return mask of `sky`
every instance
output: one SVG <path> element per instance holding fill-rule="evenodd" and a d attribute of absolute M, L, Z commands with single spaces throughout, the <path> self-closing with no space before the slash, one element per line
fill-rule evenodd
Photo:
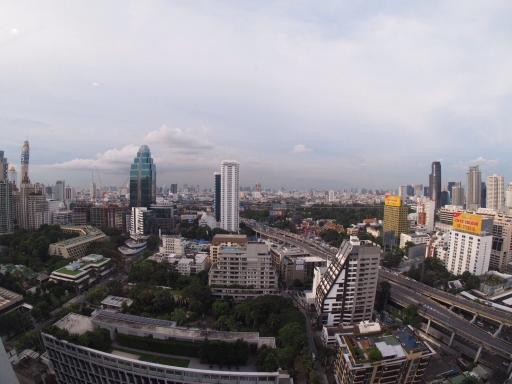
<path fill-rule="evenodd" d="M 511 152 L 512 122 L 512 1 L 499 1 L 290 1 L 186 1 L 74 0 L 48 1 L 3 0 L 0 4 L 0 148 L 18 169 L 22 140 L 31 140 L 31 180 L 52 184 L 60 178 L 75 186 L 89 185 L 93 171 L 104 185 L 126 185 L 130 163 L 141 144 L 149 145 L 157 166 L 157 184 L 184 183 L 210 186 L 221 161 L 229 158 L 241 162 L 241 185 L 260 183 L 265 187 L 306 189 L 315 188 L 375 187 L 393 188 L 406 183 L 427 183 L 432 160 L 442 161 L 443 182 L 464 180 L 468 165 L 480 164 L 484 176 L 497 172 L 512 182 Z"/>

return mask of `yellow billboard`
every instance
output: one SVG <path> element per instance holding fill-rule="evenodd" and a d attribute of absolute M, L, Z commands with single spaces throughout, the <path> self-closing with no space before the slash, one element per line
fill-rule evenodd
<path fill-rule="evenodd" d="M 467 232 L 473 234 L 480 234 L 482 231 L 482 216 L 474 214 L 464 213 L 456 213 L 453 218 L 453 228 L 454 230 Z"/>
<path fill-rule="evenodd" d="M 392 195 L 388 195 L 386 196 L 385 197 L 385 205 L 387 206 L 400 207 L 401 205 L 401 200 L 400 196 Z"/>

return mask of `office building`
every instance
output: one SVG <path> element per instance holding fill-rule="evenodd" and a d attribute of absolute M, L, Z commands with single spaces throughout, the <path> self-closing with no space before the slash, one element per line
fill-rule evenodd
<path fill-rule="evenodd" d="M 459 206 L 463 207 L 465 204 L 465 200 L 464 189 L 461 182 L 457 182 L 452 186 L 451 191 L 451 205 Z"/>
<path fill-rule="evenodd" d="M 239 179 L 239 163 L 235 161 L 222 161 L 221 166 L 221 228 L 231 232 L 239 232 L 239 200 L 240 196 Z"/>
<path fill-rule="evenodd" d="M 482 187 L 481 177 L 481 173 L 478 165 L 470 167 L 467 173 L 466 209 L 474 211 L 481 207 Z"/>
<path fill-rule="evenodd" d="M 214 211 L 215 219 L 219 224 L 221 221 L 221 174 L 217 172 L 215 173 L 214 174 Z"/>
<path fill-rule="evenodd" d="M 30 184 L 29 171 L 29 165 L 30 151 L 29 142 L 25 141 L 22 147 L 21 154 L 21 183 L 19 184 Z"/>
<path fill-rule="evenodd" d="M 9 181 L 8 176 L 8 160 L 4 156 L 4 152 L 0 150 L 0 235 L 9 234 L 14 231 L 14 223 L 15 205 L 13 193 L 14 184 Z"/>
<path fill-rule="evenodd" d="M 58 283 L 67 283 L 71 284 L 80 290 L 87 288 L 97 281 L 102 279 L 114 270 L 113 269 L 110 258 L 106 258 L 101 255 L 95 254 L 90 254 L 52 272 L 49 280 Z"/>
<path fill-rule="evenodd" d="M 106 235 L 100 230 L 91 226 L 62 226 L 61 230 L 67 233 L 73 233 L 78 234 L 78 236 L 55 243 L 49 244 L 49 254 L 63 257 L 77 259 L 86 255 L 93 246 L 95 242 L 103 241 L 107 239 Z"/>
<path fill-rule="evenodd" d="M 338 349 L 337 355 L 334 366 L 336 384 L 375 384 L 379 383 L 410 384 L 424 382 L 425 371 L 435 351 L 415 334 L 412 327 L 406 326 L 386 333 L 371 323 L 363 323 L 346 332 L 335 335 Z"/>
<path fill-rule="evenodd" d="M 442 206 L 441 201 L 441 163 L 437 161 L 432 163 L 432 170 L 429 176 L 429 184 L 430 198 L 434 201 L 436 205 L 436 209 L 438 209 Z"/>
<path fill-rule="evenodd" d="M 42 224 L 49 224 L 48 203 L 41 190 L 36 186 L 24 183 L 20 186 L 19 190 L 15 192 L 16 210 L 16 221 L 17 225 L 20 229 L 31 230 L 37 230 Z"/>
<path fill-rule="evenodd" d="M 452 201 L 453 191 L 452 191 L 454 186 L 457 185 L 457 182 L 451 181 L 447 183 L 447 190 L 449 194 L 449 203 L 452 204 L 453 204 Z"/>
<path fill-rule="evenodd" d="M 74 202 L 76 197 L 76 192 L 74 188 L 66 184 L 64 194 L 64 198 L 66 202 Z"/>
<path fill-rule="evenodd" d="M 343 242 L 334 261 L 330 263 L 319 281 L 317 286 L 313 285 L 313 289 L 316 294 L 315 305 L 321 323 L 326 326 L 351 325 L 363 321 L 369 321 L 372 317 L 376 291 L 381 253 L 381 248 L 369 241 L 360 241 L 356 236 L 352 236 Z"/>
<path fill-rule="evenodd" d="M 170 185 L 170 192 L 171 194 L 176 195 L 178 192 L 178 185 L 175 183 Z"/>
<path fill-rule="evenodd" d="M 416 184 L 418 185 L 414 185 L 414 196 L 417 197 L 422 197 L 424 192 L 424 189 L 422 184 Z"/>
<path fill-rule="evenodd" d="M 98 205 L 90 207 L 89 214 L 90 212 L 89 219 L 91 225 L 100 228 L 112 228 L 117 229 L 124 232 L 126 228 L 126 217 L 128 210 L 127 208 L 115 205 Z"/>
<path fill-rule="evenodd" d="M 133 161 L 130 171 L 130 207 L 145 207 L 149 208 L 151 204 L 156 202 L 156 166 L 153 161 L 149 147 L 143 144 L 139 149 L 136 156 Z"/>
<path fill-rule="evenodd" d="M 492 234 L 493 228 L 493 219 L 485 216 L 463 212 L 454 215 L 453 222 L 453 228 L 450 233 L 449 246 L 446 265 L 447 270 L 455 275 L 460 275 L 467 271 L 476 275 L 481 275 L 488 271 L 490 262 L 493 238 Z"/>
<path fill-rule="evenodd" d="M 55 185 L 53 192 L 53 197 L 55 200 L 62 201 L 62 202 L 66 200 L 65 197 L 65 182 L 62 180 L 58 180 Z"/>
<path fill-rule="evenodd" d="M 241 338 L 254 345 L 272 347 L 273 338 L 260 337 L 257 332 L 237 333 L 178 327 L 173 322 L 130 315 L 104 310 L 97 310 L 92 318 L 71 313 L 57 322 L 55 326 L 74 336 L 76 341 L 60 339 L 44 331 L 41 335 L 51 365 L 55 373 L 58 383 L 96 384 L 100 383 L 123 384 L 145 383 L 158 384 L 187 384 L 191 383 L 228 384 L 240 383 L 249 384 L 289 384 L 293 381 L 285 371 L 267 372 L 201 369 L 197 368 L 186 368 L 147 361 L 147 357 L 153 354 L 149 351 L 142 353 L 114 354 L 79 345 L 80 336 L 87 332 L 97 329 L 105 329 L 110 331 L 111 339 L 117 333 L 163 340 L 176 339 L 192 342 L 201 342 L 206 339 L 234 342 Z"/>
<path fill-rule="evenodd" d="M 504 176 L 493 175 L 487 177 L 486 192 L 486 208 L 491 209 L 498 213 L 504 212 L 505 208 L 505 189 Z"/>
<path fill-rule="evenodd" d="M 409 210 L 408 206 L 404 204 L 399 196 L 389 195 L 385 197 L 383 232 L 383 241 L 385 250 L 387 250 L 398 244 L 401 233 L 409 233 L 408 209 Z"/>
<path fill-rule="evenodd" d="M 482 208 L 486 208 L 487 207 L 486 202 L 487 204 L 487 187 L 485 183 L 485 182 L 482 181 L 481 184 L 481 206 Z"/>
<path fill-rule="evenodd" d="M 272 264 L 272 259 L 270 254 L 269 247 L 266 243 L 256 242 L 249 242 L 244 246 L 235 246 L 221 245 L 217 257 L 216 261 L 212 266 L 209 272 L 209 284 L 213 295 L 220 298 L 232 298 L 237 301 L 259 296 L 264 295 L 278 294 L 278 276 Z"/>

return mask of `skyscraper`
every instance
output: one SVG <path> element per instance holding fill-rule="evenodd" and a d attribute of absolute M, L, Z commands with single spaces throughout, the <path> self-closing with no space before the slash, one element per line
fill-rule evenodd
<path fill-rule="evenodd" d="M 221 220 L 221 175 L 219 172 L 215 172 L 214 175 L 214 208 L 215 220 L 219 223 Z"/>
<path fill-rule="evenodd" d="M 408 206 L 402 203 L 400 196 L 392 196 L 390 195 L 385 198 L 383 231 L 383 241 L 384 249 L 388 250 L 397 245 L 401 233 L 409 233 L 408 210 Z"/>
<path fill-rule="evenodd" d="M 482 192 L 481 173 L 478 165 L 470 167 L 467 173 L 467 188 L 466 209 L 475 211 L 481 207 L 481 194 Z"/>
<path fill-rule="evenodd" d="M 508 215 L 512 215 L 512 183 L 509 183 L 507 190 L 505 193 L 506 199 L 506 212 Z"/>
<path fill-rule="evenodd" d="M 151 204 L 156 202 L 156 166 L 153 161 L 149 147 L 146 145 L 142 145 L 132 163 L 130 173 L 130 207 L 150 207 Z"/>
<path fill-rule="evenodd" d="M 0 150 L 0 235 L 12 233 L 14 229 L 14 211 L 13 188 L 13 184 L 8 179 L 8 163 L 7 158 L 4 157 L 4 152 Z"/>
<path fill-rule="evenodd" d="M 461 182 L 457 182 L 452 186 L 451 193 L 451 204 L 457 206 L 464 206 L 464 202 L 465 198 L 464 194 L 464 190 Z"/>
<path fill-rule="evenodd" d="M 60 180 L 56 181 L 54 192 L 54 199 L 60 201 L 65 201 L 65 183 L 63 180 Z"/>
<path fill-rule="evenodd" d="M 239 197 L 240 193 L 239 182 L 239 163 L 235 161 L 222 161 L 221 166 L 221 227 L 225 230 L 233 232 L 238 232 L 239 228 Z"/>
<path fill-rule="evenodd" d="M 505 207 L 505 195 L 504 176 L 493 175 L 487 177 L 486 200 L 486 207 L 493 210 L 497 212 L 503 212 Z"/>
<path fill-rule="evenodd" d="M 435 201 L 437 210 L 441 207 L 441 163 L 437 161 L 434 162 L 432 162 L 432 169 L 431 173 L 429 177 L 429 188 L 431 200 Z"/>
<path fill-rule="evenodd" d="M 485 183 L 485 182 L 482 181 L 481 184 L 481 200 L 480 198 L 482 208 L 486 208 L 487 206 L 487 187 Z"/>
<path fill-rule="evenodd" d="M 17 183 L 17 176 L 16 167 L 15 169 L 14 165 L 10 164 L 8 168 L 8 179 L 11 184 L 16 185 Z"/>
<path fill-rule="evenodd" d="M 451 204 L 452 197 L 452 193 L 453 194 L 452 190 L 455 185 L 457 185 L 457 182 L 451 181 L 447 183 L 447 189 L 449 193 L 449 199 Z"/>
<path fill-rule="evenodd" d="M 23 146 L 22 145 L 21 158 L 21 184 L 30 184 L 29 171 L 29 165 L 30 149 L 28 140 L 25 140 Z"/>

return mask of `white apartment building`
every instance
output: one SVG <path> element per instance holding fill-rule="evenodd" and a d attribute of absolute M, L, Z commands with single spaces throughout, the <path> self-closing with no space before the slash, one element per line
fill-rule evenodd
<path fill-rule="evenodd" d="M 435 223 L 435 215 L 436 205 L 435 201 L 429 200 L 431 199 L 419 199 L 417 206 L 417 224 L 423 226 L 426 231 L 430 232 L 434 231 Z"/>
<path fill-rule="evenodd" d="M 351 236 L 349 240 L 343 242 L 334 261 L 330 263 L 317 286 L 316 291 L 315 305 L 319 316 L 324 326 L 351 325 L 363 321 L 371 321 L 377 285 L 381 251 L 380 247 L 369 241 L 360 241 L 356 236 Z"/>
<path fill-rule="evenodd" d="M 328 193 L 328 202 L 335 202 L 335 192 L 332 190 L 331 189 Z"/>
<path fill-rule="evenodd" d="M 492 176 L 488 176 L 487 181 L 486 204 L 486 208 L 494 210 L 496 212 L 503 212 L 505 208 L 505 193 L 504 176 L 493 175 Z"/>
<path fill-rule="evenodd" d="M 510 183 L 505 193 L 505 213 L 509 214 L 507 215 L 512 215 L 512 183 Z"/>
<path fill-rule="evenodd" d="M 278 290 L 278 275 L 272 264 L 272 259 L 268 244 L 259 242 L 249 242 L 244 246 L 232 246 L 222 245 L 219 250 L 216 261 L 212 266 L 209 272 L 209 283 L 213 295 L 221 298 L 230 297 L 239 300 L 262 295 L 277 294 Z"/>
<path fill-rule="evenodd" d="M 145 225 L 146 217 L 149 211 L 146 207 L 132 207 L 131 211 L 130 220 L 130 234 L 132 237 L 143 236 L 145 233 Z"/>
<path fill-rule="evenodd" d="M 221 166 L 221 227 L 225 230 L 232 232 L 238 232 L 239 228 L 239 211 L 240 199 L 239 176 L 239 163 L 235 161 L 222 161 Z"/>
<path fill-rule="evenodd" d="M 492 219 L 474 214 L 463 213 L 454 218 L 453 228 L 450 233 L 450 237 L 446 267 L 448 271 L 456 275 L 460 275 L 466 271 L 476 275 L 481 275 L 488 271 L 490 262 L 493 239 L 492 232 Z"/>
<path fill-rule="evenodd" d="M 159 253 L 164 254 L 173 254 L 177 257 L 182 257 L 185 253 L 184 239 L 179 236 L 171 235 L 161 235 L 160 237 L 162 244 L 159 248 Z"/>

